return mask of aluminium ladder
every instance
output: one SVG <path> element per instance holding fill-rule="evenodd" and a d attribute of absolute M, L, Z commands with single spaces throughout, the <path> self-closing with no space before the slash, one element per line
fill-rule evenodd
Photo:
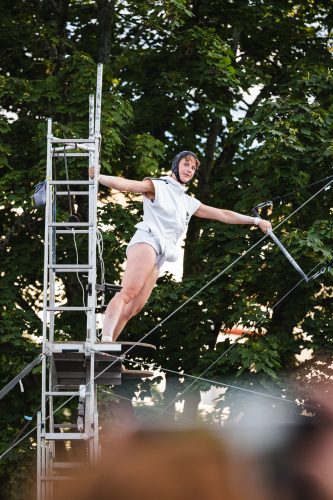
<path fill-rule="evenodd" d="M 121 373 L 121 357 L 128 347 L 125 343 L 96 343 L 96 321 L 97 291 L 119 291 L 119 285 L 96 284 L 97 203 L 98 187 L 97 174 L 93 180 L 87 178 L 72 180 L 68 178 L 67 157 L 87 158 L 90 166 L 94 164 L 98 173 L 101 141 L 100 131 L 102 84 L 102 65 L 99 63 L 97 70 L 96 104 L 93 94 L 89 98 L 89 137 L 85 139 L 63 139 L 55 137 L 52 132 L 52 120 L 48 118 L 47 143 L 47 183 L 45 217 L 43 322 L 41 410 L 38 415 L 37 430 L 37 500 L 50 500 L 54 497 L 55 484 L 71 478 L 71 471 L 83 465 L 81 461 L 68 461 L 58 457 L 60 445 L 75 448 L 75 442 L 84 449 L 83 456 L 87 464 L 94 464 L 99 460 L 100 450 L 98 431 L 97 384 L 120 385 L 123 378 L 138 378 L 150 376 L 149 372 L 134 372 Z M 56 304 L 56 295 L 59 290 L 60 277 L 66 273 L 87 274 L 88 283 L 85 291 L 83 285 L 84 302 L 82 306 Z M 57 261 L 59 251 L 56 245 L 58 235 L 74 237 L 78 234 L 88 236 L 88 262 L 84 264 L 78 263 L 78 253 L 76 263 L 66 264 Z M 63 314 L 81 313 L 86 315 L 86 341 L 57 341 L 55 322 L 59 311 Z M 57 199 L 62 196 L 87 196 L 89 205 L 87 222 L 79 222 L 70 217 L 68 221 L 57 221 Z M 78 401 L 76 422 L 66 423 L 55 423 L 55 413 L 74 397 Z M 64 157 L 66 169 L 66 180 L 56 180 L 53 175 L 54 158 Z M 155 348 L 147 344 L 141 344 L 141 348 Z"/>
<path fill-rule="evenodd" d="M 66 157 L 87 157 L 90 165 L 96 165 L 97 172 L 99 167 L 102 78 L 102 65 L 98 65 L 97 76 L 96 109 L 94 96 L 89 96 L 89 137 L 85 139 L 62 139 L 55 137 L 52 132 L 52 120 L 48 118 L 47 143 L 47 180 L 45 222 L 44 261 L 43 332 L 42 387 L 41 411 L 38 416 L 37 483 L 37 500 L 45 500 L 53 497 L 54 482 L 63 479 L 62 471 L 76 466 L 72 463 L 57 461 L 57 442 L 84 441 L 87 446 L 87 456 L 91 463 L 97 462 L 98 454 L 98 421 L 95 376 L 95 351 L 88 348 L 96 343 L 96 248 L 97 210 L 97 196 L 98 186 L 97 179 L 71 180 L 56 180 L 53 175 L 53 158 Z M 88 273 L 88 293 L 83 292 L 87 300 L 87 305 L 77 306 L 56 305 L 56 293 L 61 273 L 78 273 Z M 81 312 L 87 316 L 86 342 L 57 342 L 55 338 L 55 321 L 57 313 L 61 312 L 65 314 L 73 311 Z M 86 234 L 88 238 L 88 263 L 64 264 L 57 264 L 56 241 L 59 234 L 68 235 Z M 69 221 L 57 222 L 56 201 L 61 196 L 88 196 L 89 210 L 88 222 Z M 78 397 L 78 415 L 76 424 L 54 424 L 54 411 L 57 404 L 65 398 L 69 399 Z"/>

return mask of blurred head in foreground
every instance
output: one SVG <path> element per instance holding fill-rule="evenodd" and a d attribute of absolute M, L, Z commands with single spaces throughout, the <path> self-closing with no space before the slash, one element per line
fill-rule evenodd
<path fill-rule="evenodd" d="M 300 415 L 301 407 L 290 417 L 289 412 L 282 412 L 277 415 L 275 405 L 260 404 L 259 399 L 254 406 L 247 405 L 245 422 L 232 423 L 219 432 L 206 429 L 147 429 L 136 430 L 113 437 L 104 444 L 104 452 L 101 464 L 97 465 L 95 470 L 87 469 L 74 483 L 66 484 L 65 495 L 54 496 L 56 500 L 154 500 L 333 500 L 333 387 L 325 388 L 325 394 L 315 393 L 312 401 L 307 404 L 308 410 L 307 415 Z"/>
<path fill-rule="evenodd" d="M 67 489 L 66 496 L 56 498 L 76 500 L 229 500 L 267 500 L 267 496 L 261 496 L 258 487 L 253 485 L 249 489 L 249 483 L 253 481 L 253 477 L 247 477 L 243 470 L 239 470 L 226 447 L 215 434 L 205 430 L 151 431 L 142 430 L 118 438 L 111 444 L 109 450 L 103 457 L 102 464 L 95 471 L 87 473 Z"/>

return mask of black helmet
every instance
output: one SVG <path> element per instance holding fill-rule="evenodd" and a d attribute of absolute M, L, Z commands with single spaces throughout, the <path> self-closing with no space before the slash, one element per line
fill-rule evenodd
<path fill-rule="evenodd" d="M 174 157 L 172 161 L 172 165 L 171 169 L 172 171 L 175 175 L 178 181 L 182 184 L 187 184 L 183 182 L 182 182 L 179 175 L 179 163 L 181 159 L 187 156 L 191 156 L 196 160 L 197 166 L 197 168 L 200 164 L 200 163 L 196 155 L 196 154 L 191 151 L 181 151 Z"/>

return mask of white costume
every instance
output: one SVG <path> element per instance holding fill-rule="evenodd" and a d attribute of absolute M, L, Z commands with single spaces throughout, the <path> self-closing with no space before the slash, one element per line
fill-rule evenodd
<path fill-rule="evenodd" d="M 164 176 L 158 179 L 150 178 L 155 187 L 155 195 L 153 201 L 144 195 L 143 204 L 144 211 L 143 220 L 136 225 L 137 230 L 128 245 L 127 250 L 136 243 L 146 243 L 153 247 L 157 256 L 156 266 L 159 267 L 166 261 L 172 262 L 177 260 L 179 254 L 179 250 L 177 245 L 181 236 L 187 228 L 190 218 L 197 210 L 201 203 L 196 199 L 186 194 L 186 188 L 181 184 L 169 176 Z"/>

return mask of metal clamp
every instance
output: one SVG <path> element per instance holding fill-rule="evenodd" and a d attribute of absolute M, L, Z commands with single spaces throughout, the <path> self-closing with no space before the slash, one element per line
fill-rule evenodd
<path fill-rule="evenodd" d="M 107 293 L 107 292 L 116 293 L 122 290 L 122 286 L 117 284 L 112 284 L 105 283 L 101 284 L 96 284 L 96 291 Z"/>
<path fill-rule="evenodd" d="M 333 265 L 333 260 L 331 261 L 329 261 L 326 266 L 322 267 L 318 272 L 313 275 L 309 277 L 310 280 L 314 279 L 318 278 L 318 277 L 326 272 L 330 271 L 330 270 Z"/>
<path fill-rule="evenodd" d="M 53 353 L 52 342 L 48 341 L 46 342 L 45 343 L 44 350 L 44 354 L 49 357 L 50 355 L 51 357 Z"/>
<path fill-rule="evenodd" d="M 273 205 L 273 201 L 272 200 L 268 200 L 268 201 L 263 202 L 255 206 L 255 208 L 253 210 L 257 211 L 257 209 L 266 207 L 267 206 L 271 206 Z"/>
<path fill-rule="evenodd" d="M 313 275 L 309 277 L 311 278 L 308 279 L 314 279 L 318 278 L 321 274 L 324 274 L 327 270 L 328 268 L 327 267 L 323 267 L 322 269 Z"/>

